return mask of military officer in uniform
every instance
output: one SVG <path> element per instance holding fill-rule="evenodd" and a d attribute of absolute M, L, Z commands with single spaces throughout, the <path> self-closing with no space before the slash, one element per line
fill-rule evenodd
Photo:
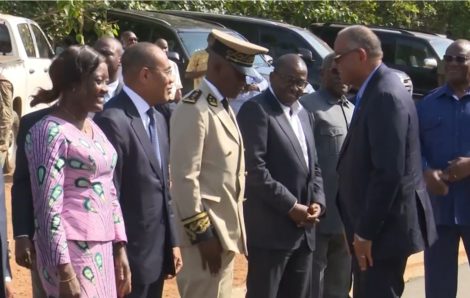
<path fill-rule="evenodd" d="M 172 116 L 170 138 L 171 142 L 170 165 L 170 172 L 172 184 L 171 193 L 181 237 L 181 251 L 185 266 L 177 277 L 179 292 L 183 298 L 193 297 L 198 298 L 231 297 L 234 258 L 236 253 L 246 253 L 245 233 L 243 213 L 243 203 L 245 176 L 244 163 L 244 148 L 235 116 L 226 98 L 235 98 L 245 86 L 245 76 L 251 75 L 255 54 L 267 53 L 267 49 L 237 38 L 217 30 L 213 30 L 214 43 L 209 48 L 208 70 L 199 88 L 192 91 L 179 103 Z"/>

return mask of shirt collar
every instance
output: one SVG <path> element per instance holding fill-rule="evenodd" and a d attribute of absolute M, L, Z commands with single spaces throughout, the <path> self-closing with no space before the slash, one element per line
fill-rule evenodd
<path fill-rule="evenodd" d="M 345 95 L 341 95 L 339 98 L 332 95 L 328 90 L 323 87 L 320 87 L 320 88 L 317 92 L 321 93 L 321 97 L 325 97 L 327 102 L 331 105 L 341 104 L 346 106 L 350 103 Z"/>
<path fill-rule="evenodd" d="M 459 100 L 459 99 L 455 94 L 452 88 L 446 83 L 442 91 L 449 97 L 451 97 L 457 100 Z M 470 94 L 470 89 L 467 89 L 464 96 L 469 96 Z"/>
<path fill-rule="evenodd" d="M 356 98 L 362 98 L 364 92 L 370 80 L 376 72 L 378 68 L 383 64 L 381 63 L 371 72 L 367 78 L 363 83 L 357 93 Z"/>
<path fill-rule="evenodd" d="M 278 98 L 275 94 L 272 88 L 271 84 L 270 83 L 269 88 L 270 92 L 272 93 L 274 97 L 280 105 L 281 108 L 286 115 L 290 116 L 291 110 L 293 115 L 298 115 L 299 113 L 303 108 L 301 104 L 300 104 L 298 100 L 294 102 L 291 106 L 284 105 Z"/>
<path fill-rule="evenodd" d="M 220 102 L 225 98 L 213 84 L 205 77 L 204 77 L 203 81 L 205 82 L 208 87 L 209 90 L 212 95 Z"/>
<path fill-rule="evenodd" d="M 145 119 L 144 116 L 148 115 L 146 114 L 150 107 L 150 105 L 139 95 L 126 85 L 124 85 L 123 88 L 124 92 L 126 92 L 126 93 L 134 104 L 138 111 L 142 119 Z"/>

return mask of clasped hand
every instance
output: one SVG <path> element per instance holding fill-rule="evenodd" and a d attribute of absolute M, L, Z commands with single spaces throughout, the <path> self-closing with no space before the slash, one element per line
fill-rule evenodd
<path fill-rule="evenodd" d="M 288 214 L 292 221 L 293 220 L 298 227 L 303 227 L 308 225 L 312 225 L 320 221 L 318 218 L 321 213 L 321 207 L 318 203 L 314 203 L 309 206 L 304 205 L 296 203 L 292 209 L 291 209 Z"/>

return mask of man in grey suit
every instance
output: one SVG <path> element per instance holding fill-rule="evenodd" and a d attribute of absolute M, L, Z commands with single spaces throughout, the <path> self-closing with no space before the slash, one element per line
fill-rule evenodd
<path fill-rule="evenodd" d="M 273 298 L 287 297 L 310 298 L 312 252 L 315 247 L 315 223 L 325 209 L 325 204 L 321 174 L 317 161 L 313 132 L 313 118 L 298 101 L 306 85 L 307 71 L 306 65 L 298 55 L 288 54 L 280 57 L 276 62 L 274 71 L 270 75 L 270 87 L 263 93 L 246 102 L 239 111 L 237 118 L 246 148 L 245 154 L 247 175 L 246 182 L 246 201 L 244 206 L 247 237 L 248 257 L 247 298 L 257 298 L 262 297 Z"/>
<path fill-rule="evenodd" d="M 348 86 L 342 83 L 333 60 L 335 55 L 333 53 L 325 57 L 321 69 L 321 85 L 318 91 L 301 98 L 301 102 L 308 111 L 314 114 L 315 122 L 314 134 L 319 163 L 322 173 L 328 214 L 317 224 L 316 235 L 316 248 L 313 254 L 312 289 L 312 298 L 346 298 L 349 292 L 351 280 L 351 260 L 344 234 L 344 229 L 336 203 L 338 183 L 336 167 L 341 147 L 345 139 L 355 106 L 348 101 L 345 95 L 348 91 Z"/>

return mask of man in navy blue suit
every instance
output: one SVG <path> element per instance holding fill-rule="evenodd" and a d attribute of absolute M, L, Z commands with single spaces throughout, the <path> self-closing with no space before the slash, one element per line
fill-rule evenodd
<path fill-rule="evenodd" d="M 334 45 L 336 65 L 343 83 L 357 87 L 356 105 L 348 134 L 339 157 L 337 169 L 339 175 L 338 204 L 350 247 L 353 252 L 354 298 L 391 298 L 400 297 L 404 289 L 403 275 L 408 256 L 422 250 L 437 238 L 431 205 L 422 176 L 418 121 L 416 110 L 410 94 L 405 88 L 397 76 L 382 63 L 382 51 L 380 41 L 372 31 L 364 26 L 350 26 L 339 32 Z"/>
<path fill-rule="evenodd" d="M 165 116 L 154 108 L 157 104 L 163 104 L 168 101 L 173 81 L 171 73 L 171 67 L 165 54 L 157 46 L 150 43 L 142 42 L 127 48 L 122 57 L 122 65 L 124 84 L 123 91 L 106 103 L 104 111 L 96 115 L 94 120 L 104 132 L 118 153 L 118 159 L 115 171 L 115 183 L 119 196 L 128 238 L 127 250 L 132 276 L 132 291 L 128 298 L 148 298 L 161 297 L 164 280 L 178 272 L 182 264 L 175 232 L 171 202 L 169 195 L 169 169 L 168 165 L 169 151 L 168 126 Z"/>
<path fill-rule="evenodd" d="M 313 132 L 313 117 L 298 101 L 307 83 L 307 68 L 303 60 L 296 54 L 285 54 L 276 61 L 274 70 L 270 75 L 270 87 L 266 91 L 246 102 L 238 113 L 237 118 L 246 148 L 245 154 L 247 175 L 246 182 L 246 200 L 244 208 L 247 236 L 248 258 L 247 298 L 264 297 L 268 298 L 285 297 L 310 298 L 313 250 L 315 249 L 315 224 L 319 217 L 325 210 L 322 176 L 318 165 Z"/>

